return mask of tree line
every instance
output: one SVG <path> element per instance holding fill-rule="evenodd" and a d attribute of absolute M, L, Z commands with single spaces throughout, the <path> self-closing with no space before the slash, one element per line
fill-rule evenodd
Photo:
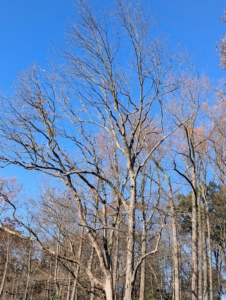
<path fill-rule="evenodd" d="M 64 48 L 56 48 L 57 58 L 46 71 L 35 65 L 19 75 L 12 96 L 1 95 L 0 133 L 1 145 L 0 158 L 1 166 L 15 165 L 30 171 L 37 171 L 54 180 L 55 185 L 43 185 L 38 198 L 22 203 L 22 188 L 15 179 L 2 178 L 0 183 L 1 207 L 0 249 L 1 253 L 0 272 L 0 297 L 5 300 L 22 299 L 69 300 L 88 299 L 125 300 L 136 299 L 205 300 L 222 299 L 225 292 L 225 266 L 226 160 L 225 152 L 226 128 L 225 83 L 217 87 L 197 68 L 188 55 L 173 48 L 167 40 L 155 35 L 155 24 L 144 4 L 118 0 L 110 7 L 98 9 L 84 0 L 78 0 L 76 8 L 76 18 L 66 28 L 66 44 Z M 225 36 L 220 41 L 219 49 L 222 68 L 226 69 Z"/>

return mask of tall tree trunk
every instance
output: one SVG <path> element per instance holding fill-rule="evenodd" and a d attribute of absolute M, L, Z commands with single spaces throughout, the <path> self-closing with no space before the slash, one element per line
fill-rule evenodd
<path fill-rule="evenodd" d="M 206 197 L 206 195 L 203 191 L 203 196 L 205 208 L 206 216 L 206 220 L 207 238 L 207 250 L 208 270 L 208 274 L 209 296 L 209 300 L 213 300 L 213 283 L 212 266 L 212 256 L 211 239 L 211 232 L 209 216 L 209 212 L 208 203 Z"/>
<path fill-rule="evenodd" d="M 76 300 L 77 296 L 77 277 L 75 277 L 73 281 L 73 283 L 71 295 L 70 300 Z M 78 265 L 76 269 L 80 268 L 79 267 Z M 76 271 L 75 273 L 77 273 Z"/>
<path fill-rule="evenodd" d="M 134 242 L 135 222 L 135 213 L 136 193 L 136 187 L 135 176 L 133 172 L 130 172 L 130 178 L 131 192 L 130 197 L 131 195 L 128 211 L 128 234 L 127 247 L 126 268 L 125 289 L 124 300 L 131 300 L 132 296 L 133 288 L 133 278 L 134 258 Z"/>
<path fill-rule="evenodd" d="M 58 240 L 59 242 L 60 234 L 59 227 L 58 229 L 57 241 L 56 250 L 55 264 L 54 269 L 54 283 L 57 297 L 58 295 L 59 297 L 60 291 L 58 279 L 59 265 L 58 259 L 58 255 L 60 250 L 60 246 Z"/>
<path fill-rule="evenodd" d="M 197 300 L 198 298 L 198 231 L 197 224 L 197 196 L 193 191 L 192 198 L 192 250 L 191 248 L 192 254 L 192 298 L 190 299 L 194 300 Z M 196 184 L 193 183 L 193 186 L 196 186 Z"/>
<path fill-rule="evenodd" d="M 177 224 L 175 206 L 173 200 L 173 194 L 171 185 L 169 177 L 167 176 L 168 183 L 170 195 L 169 200 L 170 201 L 171 213 L 173 240 L 173 251 L 174 271 L 174 299 L 176 300 L 180 300 L 181 289 L 180 286 L 180 281 L 179 262 L 179 253 L 177 228 Z"/>
<path fill-rule="evenodd" d="M 119 244 L 119 237 L 118 232 L 116 232 L 115 239 L 115 256 L 113 264 L 113 284 L 114 296 L 114 300 L 117 300 L 117 276 L 118 264 L 118 260 Z M 118 226 L 117 229 L 119 229 Z"/>
<path fill-rule="evenodd" d="M 89 270 L 92 270 L 93 259 L 95 250 L 92 246 L 92 248 L 91 252 L 88 266 Z M 90 300 L 94 300 L 94 286 L 92 282 L 92 279 L 90 279 L 91 287 Z"/>
<path fill-rule="evenodd" d="M 71 276 L 69 272 L 68 278 L 68 282 L 67 293 L 66 300 L 70 300 L 70 290 L 71 280 Z"/>
<path fill-rule="evenodd" d="M 208 212 L 208 208 L 207 210 L 207 219 L 206 217 L 207 225 L 207 235 L 208 239 L 207 240 L 208 258 L 208 265 L 209 283 L 209 300 L 213 300 L 213 284 L 212 267 L 212 251 L 211 246 L 210 225 L 209 217 Z"/>
<path fill-rule="evenodd" d="M 217 289 L 218 295 L 216 296 L 216 300 L 220 300 L 221 298 L 221 288 L 220 271 L 220 250 L 217 244 L 216 246 L 216 250 L 214 251 L 215 253 L 216 270 L 217 278 Z"/>
<path fill-rule="evenodd" d="M 203 260 L 203 233 L 202 214 L 202 206 L 200 202 L 198 202 L 198 229 L 199 227 L 198 236 L 198 243 L 199 247 L 198 256 L 198 293 L 198 299 L 201 300 L 203 299 Z"/>
<path fill-rule="evenodd" d="M 163 168 L 162 168 L 158 165 L 159 169 L 160 168 L 164 175 L 166 179 L 168 184 L 169 196 L 169 200 L 171 211 L 172 228 L 173 240 L 173 251 L 174 271 L 174 299 L 176 300 L 180 300 L 181 292 L 180 278 L 180 274 L 179 251 L 178 240 L 177 223 L 177 219 L 174 201 L 173 200 L 173 191 L 171 183 L 170 178 L 166 173 Z"/>
<path fill-rule="evenodd" d="M 28 263 L 27 270 L 27 277 L 25 289 L 24 294 L 23 300 L 26 300 L 27 299 L 27 295 L 28 291 L 30 278 L 31 274 L 31 251 L 32 247 L 31 246 L 31 242 L 29 245 L 29 250 L 28 261 L 27 265 Z"/>
<path fill-rule="evenodd" d="M 111 275 L 108 275 L 110 276 L 106 278 L 105 285 L 105 292 L 106 300 L 113 300 L 113 284 Z"/>
<path fill-rule="evenodd" d="M 206 235 L 206 217 L 204 213 L 203 220 L 203 228 L 202 232 L 203 238 L 203 252 L 204 270 L 204 275 L 203 290 L 204 300 L 209 300 L 208 293 L 208 269 L 207 252 Z"/>
<path fill-rule="evenodd" d="M 126 267 L 126 274 L 125 287 L 125 291 L 124 300 L 130 300 L 132 296 L 133 287 L 132 284 L 133 266 L 134 248 L 134 218 L 135 220 L 134 213 L 134 212 L 131 208 L 130 217 L 129 215 L 128 234 L 127 250 Z"/>
<path fill-rule="evenodd" d="M 144 300 L 145 298 L 145 287 L 146 269 L 146 260 L 144 259 L 141 265 L 140 276 L 140 287 L 139 300 Z M 143 219 L 142 226 L 142 235 L 141 240 L 142 238 L 141 252 L 141 256 L 144 256 L 146 252 L 146 234 L 147 236 L 146 224 L 145 219 Z"/>
<path fill-rule="evenodd" d="M 80 267 L 81 266 L 77 265 L 74 274 L 75 277 L 73 281 L 73 285 L 71 295 L 70 300 L 76 300 L 77 298 L 77 282 L 80 269 Z M 84 229 L 82 226 L 81 233 L 81 237 L 80 235 L 81 239 L 79 244 L 78 255 L 78 260 L 81 260 L 82 251 L 83 241 L 82 239 L 84 231 Z M 72 251 L 73 247 L 71 244 L 72 249 L 71 249 Z"/>
<path fill-rule="evenodd" d="M 180 300 L 180 293 L 181 295 L 180 286 L 180 282 L 179 263 L 179 256 L 178 243 L 177 228 L 175 212 L 174 208 L 173 211 L 172 208 L 173 207 L 174 207 L 174 204 L 172 203 L 171 211 L 172 211 L 172 223 L 173 237 L 173 251 L 174 269 L 174 290 L 175 300 Z"/>

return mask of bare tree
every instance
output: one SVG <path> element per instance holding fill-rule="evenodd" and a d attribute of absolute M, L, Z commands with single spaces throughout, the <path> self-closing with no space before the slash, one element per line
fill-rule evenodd
<path fill-rule="evenodd" d="M 206 188 L 205 168 L 206 164 L 203 159 L 205 151 L 207 140 L 210 136 L 212 131 L 209 132 L 207 125 L 204 131 L 203 122 L 204 116 L 203 109 L 205 106 L 205 101 L 208 95 L 211 90 L 211 86 L 207 78 L 198 76 L 194 73 L 189 76 L 185 74 L 184 78 L 184 82 L 176 92 L 171 104 L 171 109 L 173 117 L 178 124 L 183 124 L 176 133 L 178 142 L 174 138 L 173 156 L 172 154 L 174 169 L 179 176 L 184 179 L 186 184 L 191 187 L 191 193 L 192 203 L 191 207 L 192 211 L 192 239 L 191 244 L 192 266 L 192 277 L 191 281 L 192 285 L 192 299 L 202 299 L 202 293 L 202 235 L 201 212 L 201 193 L 200 188 L 204 184 Z M 209 285 L 210 283 L 210 295 L 212 295 L 212 279 L 210 274 Z M 209 272 L 211 273 L 212 262 L 209 265 Z M 202 120 L 200 117 L 202 114 Z M 184 122 L 186 118 L 188 120 Z"/>
<path fill-rule="evenodd" d="M 84 0 L 78 1 L 76 21 L 68 26 L 66 48 L 60 52 L 64 62 L 63 66 L 55 65 L 53 73 L 47 73 L 36 65 L 21 75 L 15 87 L 15 96 L 11 98 L 2 98 L 2 113 L 0 122 L 1 152 L 0 159 L 3 165 L 13 164 L 29 170 L 38 170 L 52 177 L 60 179 L 76 201 L 79 223 L 84 229 L 88 241 L 93 250 L 99 266 L 99 272 L 91 270 L 88 265 L 73 257 L 68 257 L 55 250 L 48 248 L 34 229 L 19 221 L 28 230 L 40 247 L 60 259 L 70 261 L 77 264 L 86 272 L 96 289 L 103 290 L 108 300 L 113 299 L 116 277 L 116 250 L 113 243 L 115 237 L 121 229 L 120 224 L 122 217 L 127 235 L 124 251 L 126 252 L 124 294 L 124 299 L 131 299 L 137 271 L 148 256 L 157 252 L 164 221 L 156 227 L 155 242 L 154 248 L 149 250 L 143 249 L 140 255 L 135 254 L 136 228 L 140 213 L 136 206 L 141 200 L 138 191 L 143 179 L 142 170 L 150 164 L 152 155 L 175 129 L 167 125 L 167 111 L 163 111 L 163 104 L 165 97 L 177 88 L 178 82 L 172 80 L 172 74 L 178 58 L 171 55 L 170 51 L 160 39 L 153 39 L 150 33 L 152 23 L 142 4 L 132 4 L 118 0 L 111 11 L 106 10 L 97 13 Z M 19 222 L 14 205 L 14 218 Z M 96 214 L 96 218 L 91 217 Z"/>

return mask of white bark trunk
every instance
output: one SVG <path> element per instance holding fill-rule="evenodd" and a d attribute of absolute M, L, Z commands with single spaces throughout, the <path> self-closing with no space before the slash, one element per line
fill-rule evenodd
<path fill-rule="evenodd" d="M 106 278 L 105 285 L 105 290 L 106 300 L 113 300 L 113 286 L 112 277 L 110 275 Z"/>
<path fill-rule="evenodd" d="M 202 215 L 202 206 L 200 202 L 198 202 L 198 221 L 199 233 L 198 238 L 199 242 L 198 263 L 199 264 L 198 271 L 198 299 L 201 300 L 203 299 L 203 236 L 202 231 L 203 233 Z"/>
<path fill-rule="evenodd" d="M 136 183 L 134 179 L 134 175 L 131 171 L 130 176 L 131 192 L 130 205 L 130 206 L 128 210 L 128 237 L 127 248 L 126 269 L 125 292 L 124 296 L 124 300 L 130 300 L 132 297 L 133 285 L 132 287 L 133 273 L 133 267 L 134 260 L 133 262 L 134 256 L 134 241 L 135 221 L 135 212 L 136 192 Z"/>
<path fill-rule="evenodd" d="M 204 300 L 209 300 L 208 293 L 208 269 L 207 254 L 206 237 L 206 222 L 205 217 L 204 215 L 203 230 L 203 253 L 204 269 L 204 279 L 203 288 Z"/>
<path fill-rule="evenodd" d="M 140 286 L 140 291 L 139 300 L 144 300 L 145 298 L 145 284 L 146 266 L 146 260 L 144 259 L 141 265 Z M 146 234 L 147 236 L 146 227 L 145 221 L 143 221 L 142 238 L 142 243 L 141 256 L 144 256 L 146 252 Z"/>
<path fill-rule="evenodd" d="M 117 300 L 117 276 L 118 264 L 118 260 L 119 244 L 119 240 L 118 233 L 116 233 L 115 250 L 115 254 L 113 266 L 113 284 L 114 296 L 114 300 Z"/>
<path fill-rule="evenodd" d="M 207 241 L 208 256 L 209 278 L 209 299 L 212 300 L 213 300 L 213 286 L 212 269 L 212 261 L 211 244 L 210 227 L 210 223 L 208 214 L 208 210 L 207 213 L 207 227 L 208 243 Z"/>
<path fill-rule="evenodd" d="M 197 300 L 198 298 L 198 243 L 197 224 L 197 198 L 195 194 L 193 192 L 192 199 L 192 300 Z"/>

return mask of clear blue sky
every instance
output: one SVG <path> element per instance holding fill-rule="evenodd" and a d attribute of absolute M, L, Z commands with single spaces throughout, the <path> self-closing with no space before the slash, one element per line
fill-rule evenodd
<path fill-rule="evenodd" d="M 62 41 L 63 31 L 67 21 L 73 16 L 73 0 L 0 0 L 0 86 L 8 92 L 15 79 L 15 75 L 25 69 L 34 62 L 41 66 L 45 65 L 51 52 L 51 39 L 56 45 Z M 154 15 L 162 19 L 158 25 L 158 31 L 162 32 L 169 35 L 171 41 L 175 46 L 178 42 L 189 51 L 193 55 L 198 57 L 198 62 L 205 67 L 207 75 L 215 79 L 225 76 L 219 66 L 219 60 L 216 50 L 216 46 L 223 33 L 226 32 L 226 25 L 221 23 L 220 19 L 226 6 L 226 0 L 153 0 L 151 6 Z M 27 172 L 20 172 L 16 169 L 11 167 L 5 170 L 0 170 L 0 175 L 7 176 L 17 176 L 21 182 L 26 181 L 28 177 Z"/>
<path fill-rule="evenodd" d="M 7 89 L 10 87 L 15 79 L 15 74 L 26 68 L 34 62 L 40 65 L 45 64 L 51 50 L 51 38 L 56 44 L 61 41 L 67 20 L 73 16 L 73 0 L 4 0 L 0 0 L 0 85 Z M 223 74 L 218 67 L 219 63 L 218 57 L 215 51 L 216 45 L 220 38 L 223 32 L 226 32 L 226 25 L 222 24 L 219 19 L 223 15 L 223 11 L 226 6 L 226 0 L 152 0 L 152 4 L 153 15 L 157 15 L 162 19 L 158 25 L 158 29 L 169 35 L 173 44 L 180 43 L 187 48 L 193 54 L 199 55 L 202 59 L 206 67 L 209 76 L 219 77 Z"/>
<path fill-rule="evenodd" d="M 217 79 L 225 75 L 219 66 L 219 58 L 216 51 L 216 47 L 223 33 L 226 33 L 226 25 L 221 22 L 219 18 L 223 16 L 223 12 L 226 8 L 226 0 L 173 0 L 169 1 L 165 0 L 156 0 L 152 2 L 153 11 L 158 13 L 162 17 L 162 21 L 159 23 L 159 27 L 165 34 L 169 34 L 171 40 L 173 44 L 180 43 L 182 46 L 187 48 L 192 56 L 195 55 L 198 59 L 199 63 L 203 65 L 208 76 Z"/>

